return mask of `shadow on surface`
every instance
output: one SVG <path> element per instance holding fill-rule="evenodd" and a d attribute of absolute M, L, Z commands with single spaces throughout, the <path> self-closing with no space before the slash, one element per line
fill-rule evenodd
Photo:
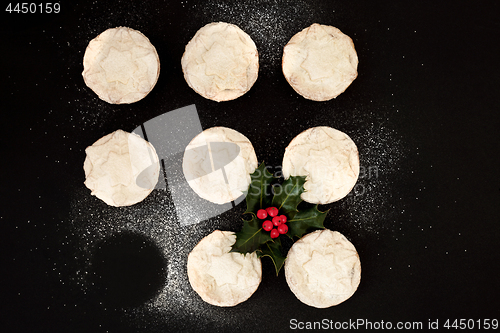
<path fill-rule="evenodd" d="M 92 276 L 95 289 L 101 297 L 103 303 L 110 306 L 119 307 L 134 307 L 139 306 L 151 299 L 159 292 L 166 282 L 166 260 L 155 243 L 146 237 L 137 233 L 129 232 L 122 232 L 111 236 L 98 243 L 92 258 Z"/>

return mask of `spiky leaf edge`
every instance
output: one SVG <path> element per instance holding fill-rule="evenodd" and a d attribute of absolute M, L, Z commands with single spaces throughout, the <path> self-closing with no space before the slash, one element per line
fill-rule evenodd
<path fill-rule="evenodd" d="M 281 184 L 273 186 L 273 196 L 271 201 L 271 205 L 276 207 L 284 213 L 288 218 L 288 219 L 292 219 L 298 211 L 297 206 L 303 201 L 301 198 L 301 194 L 304 193 L 304 184 L 306 180 L 306 176 L 292 176 L 287 179 Z M 277 189 L 279 189 L 279 193 L 277 194 Z"/>
<path fill-rule="evenodd" d="M 236 240 L 231 249 L 230 252 L 251 253 L 259 249 L 261 245 L 267 242 L 272 240 L 269 234 L 262 229 L 261 224 L 257 218 L 254 213 L 251 220 L 244 220 L 243 226 L 240 231 L 235 233 L 236 237 Z"/>
<path fill-rule="evenodd" d="M 288 233 L 286 234 L 290 239 L 294 240 L 294 237 L 301 238 L 305 234 L 312 231 L 325 228 L 323 224 L 327 214 L 330 209 L 323 212 L 319 211 L 318 204 L 314 206 L 300 211 L 296 213 L 293 219 L 287 221 L 288 229 Z M 310 221 L 312 220 L 317 220 L 312 224 L 308 223 L 305 225 L 303 225 L 304 221 Z"/>
<path fill-rule="evenodd" d="M 254 216 L 256 211 L 271 203 L 272 198 L 269 198 L 267 191 L 269 189 L 272 182 L 275 178 L 267 169 L 263 161 L 260 166 L 251 174 L 251 181 L 248 189 L 245 193 L 246 207 L 246 211 L 242 214 L 252 213 Z M 270 192 L 269 195 L 273 195 Z"/>
<path fill-rule="evenodd" d="M 276 276 L 278 276 L 279 272 L 283 266 L 286 259 L 286 257 L 283 257 L 281 251 L 281 242 L 279 238 L 277 238 L 273 241 L 269 241 L 263 244 L 257 251 L 258 258 L 267 256 L 267 257 L 271 258 L 276 270 Z"/>

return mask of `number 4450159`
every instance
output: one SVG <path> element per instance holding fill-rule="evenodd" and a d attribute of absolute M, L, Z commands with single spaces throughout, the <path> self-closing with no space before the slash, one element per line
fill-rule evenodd
<path fill-rule="evenodd" d="M 60 4 L 61 3 L 9 3 L 5 10 L 6 12 L 13 13 L 59 13 L 61 9 Z"/>
<path fill-rule="evenodd" d="M 443 327 L 447 329 L 480 329 L 478 330 L 484 329 L 486 330 L 491 329 L 495 330 L 499 328 L 499 319 L 485 319 L 481 320 L 481 319 L 476 320 L 472 319 L 457 319 L 453 320 L 447 319 L 443 326 Z"/>

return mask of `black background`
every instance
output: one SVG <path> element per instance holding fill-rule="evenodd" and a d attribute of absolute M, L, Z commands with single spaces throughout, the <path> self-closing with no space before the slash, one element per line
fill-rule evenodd
<path fill-rule="evenodd" d="M 424 325 L 439 318 L 441 329 L 446 319 L 500 319 L 498 274 L 499 262 L 499 87 L 498 44 L 500 37 L 498 1 L 437 1 L 351 2 L 346 1 L 208 2 L 192 1 L 88 1 L 62 2 L 60 14 L 2 13 L 1 91 L 2 95 L 1 186 L 2 202 L 0 216 L 2 244 L 2 332 L 106 332 L 229 331 L 288 331 L 292 317 L 300 321 L 367 319 L 373 322 L 421 321 Z M 157 297 L 169 276 L 165 265 L 176 255 L 181 262 L 200 238 L 216 229 L 239 230 L 244 203 L 218 217 L 182 231 L 194 237 L 177 253 L 165 253 L 154 243 L 159 239 L 125 228 L 96 231 L 97 220 L 111 211 L 83 186 L 84 149 L 103 136 L 118 129 L 131 130 L 159 114 L 195 103 L 203 128 L 227 125 L 251 139 L 260 162 L 279 167 L 285 147 L 294 136 L 312 126 L 328 125 L 346 133 L 357 143 L 362 166 L 378 172 L 359 179 L 362 188 L 354 195 L 321 208 L 331 209 L 324 226 L 344 233 L 358 249 L 363 269 L 361 284 L 352 299 L 329 309 L 314 309 L 299 302 L 287 287 L 283 272 L 276 278 L 271 262 L 264 258 L 262 283 L 250 300 L 233 308 L 216 308 L 202 302 L 194 292 L 186 292 L 200 310 L 172 311 L 146 305 Z M 234 101 L 219 103 L 206 100 L 187 87 L 179 64 L 185 45 L 200 27 L 215 20 L 235 23 L 250 35 L 259 49 L 260 69 L 258 81 L 246 95 Z M 144 100 L 130 105 L 111 105 L 98 99 L 82 80 L 82 58 L 88 42 L 107 28 L 126 26 L 142 31 L 156 47 L 162 64 L 158 84 Z M 311 102 L 296 94 L 284 79 L 280 68 L 282 48 L 295 33 L 315 22 L 336 26 L 353 39 L 359 57 L 358 78 L 339 98 L 326 102 Z M 113 214 L 149 214 L 148 208 L 169 206 L 169 191 L 156 191 L 143 203 L 124 209 L 112 210 Z M 89 267 L 101 275 L 101 281 L 91 274 L 77 279 Z M 83 233 L 93 234 L 92 242 L 85 245 Z"/>

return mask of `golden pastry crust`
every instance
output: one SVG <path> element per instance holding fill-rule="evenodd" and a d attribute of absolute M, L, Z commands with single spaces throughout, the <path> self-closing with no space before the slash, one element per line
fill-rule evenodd
<path fill-rule="evenodd" d="M 234 306 L 248 299 L 257 289 L 261 281 L 262 273 L 261 259 L 257 258 L 256 252 L 244 255 L 240 253 L 229 252 L 236 239 L 235 233 L 228 231 L 224 231 L 216 230 L 201 240 L 189 254 L 187 264 L 187 270 L 189 281 L 192 287 L 200 296 L 204 301 L 210 304 L 223 307 Z"/>
<path fill-rule="evenodd" d="M 330 127 L 322 126 L 308 129 L 295 137 L 285 150 L 282 165 L 282 170 L 285 180 L 291 176 L 306 176 L 306 181 L 304 185 L 305 191 L 300 197 L 305 201 L 317 204 L 325 204 L 337 201 L 346 196 L 353 188 L 357 181 L 360 171 L 358 150 L 354 142 L 344 133 Z"/>
<path fill-rule="evenodd" d="M 235 25 L 222 22 L 208 24 L 200 29 L 186 46 L 181 62 L 185 80 L 192 89 L 205 98 L 220 102 L 236 99 L 249 91 L 257 79 L 258 75 L 259 63 L 257 48 L 249 35 Z"/>
<path fill-rule="evenodd" d="M 250 174 L 254 172 L 258 165 L 256 154 L 250 141 L 242 134 L 232 129 L 224 127 L 212 127 L 204 131 L 195 137 L 186 148 L 183 159 L 183 173 L 191 188 L 201 197 L 211 202 L 219 204 L 228 203 L 237 199 L 247 190 L 251 180 Z"/>
<path fill-rule="evenodd" d="M 159 176 L 159 160 L 155 150 L 151 144 L 135 134 L 118 130 L 101 138 L 85 150 L 87 155 L 83 165 L 86 177 L 85 184 L 92 192 L 90 193 L 112 206 L 130 206 L 143 200 L 150 194 L 155 187 Z"/>
<path fill-rule="evenodd" d="M 127 27 L 117 27 L 105 31 L 91 41 L 86 49 L 83 61 L 84 70 L 82 74 L 86 85 L 94 91 L 100 99 L 112 104 L 124 104 L 137 102 L 146 96 L 153 88 L 158 80 L 160 65 L 158 54 L 148 38 L 138 31 Z"/>
<path fill-rule="evenodd" d="M 333 99 L 345 91 L 357 76 L 358 57 L 351 38 L 344 34 L 338 29 L 334 27 L 315 23 L 293 36 L 283 50 L 282 69 L 286 79 L 295 91 L 307 99 L 318 101 L 325 101 Z"/>
<path fill-rule="evenodd" d="M 286 280 L 291 290 L 300 301 L 312 307 L 325 308 L 340 304 L 352 296 L 357 289 L 361 278 L 361 267 L 359 257 L 354 246 L 339 232 L 323 229 L 308 234 L 295 243 L 289 251 L 285 263 L 285 274 Z"/>

